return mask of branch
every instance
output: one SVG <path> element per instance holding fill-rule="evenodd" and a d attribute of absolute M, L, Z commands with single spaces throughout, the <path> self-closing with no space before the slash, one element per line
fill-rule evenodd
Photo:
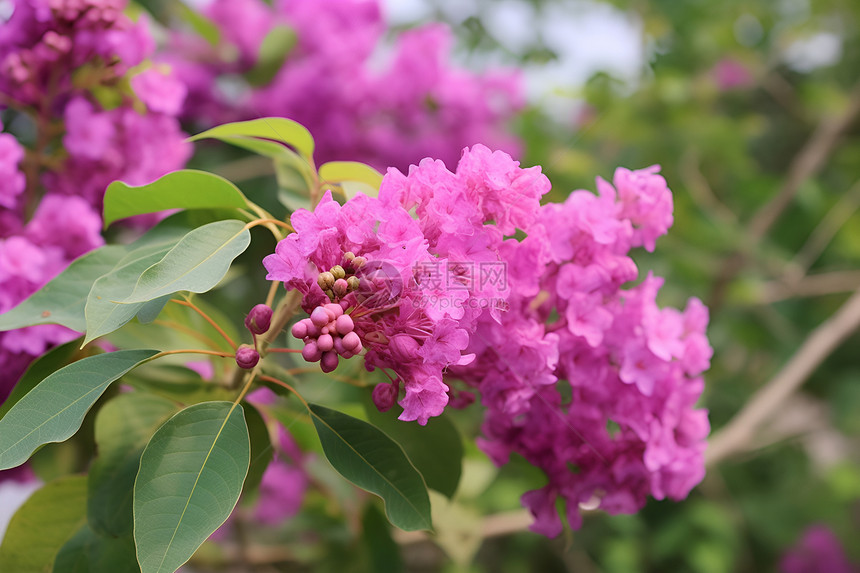
<path fill-rule="evenodd" d="M 721 306 L 729 284 L 733 279 L 747 264 L 749 255 L 792 201 L 802 184 L 822 168 L 828 156 L 836 145 L 839 137 L 853 122 L 860 113 L 860 81 L 849 94 L 849 103 L 841 114 L 823 119 L 807 142 L 794 158 L 789 166 L 787 178 L 780 189 L 772 199 L 758 210 L 749 223 L 747 232 L 748 240 L 744 242 L 743 251 L 738 251 L 726 259 L 717 275 L 708 301 L 713 313 Z"/>
<path fill-rule="evenodd" d="M 860 181 L 857 181 L 826 214 L 809 236 L 807 240 L 789 264 L 785 274 L 786 279 L 790 281 L 799 281 L 820 256 L 838 232 L 850 219 L 860 207 Z"/>
<path fill-rule="evenodd" d="M 786 399 L 791 396 L 823 361 L 860 325 L 860 289 L 846 301 L 834 315 L 814 330 L 794 355 L 768 383 L 756 392 L 752 398 L 731 421 L 711 438 L 706 455 L 706 464 L 713 465 L 747 446 L 752 440 L 761 424 L 781 409 Z"/>
<path fill-rule="evenodd" d="M 848 106 L 839 115 L 825 118 L 818 126 L 810 138 L 791 163 L 786 181 L 776 195 L 755 214 L 749 225 L 749 234 L 754 241 L 760 240 L 767 232 L 791 202 L 802 184 L 820 170 L 836 144 L 839 137 L 851 124 L 860 112 L 860 83 L 857 83 L 849 96 Z"/>
<path fill-rule="evenodd" d="M 768 304 L 796 297 L 810 297 L 848 292 L 852 292 L 860 288 L 860 271 L 853 270 L 851 271 L 836 271 L 805 276 L 795 281 L 776 281 L 765 283 L 762 288 L 763 292 L 758 302 L 762 304 Z"/>

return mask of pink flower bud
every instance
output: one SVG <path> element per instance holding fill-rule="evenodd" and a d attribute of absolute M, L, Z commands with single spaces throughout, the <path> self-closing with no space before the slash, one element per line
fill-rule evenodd
<path fill-rule="evenodd" d="M 293 325 L 291 331 L 292 335 L 297 339 L 301 339 L 305 338 L 308 334 L 308 329 L 304 319 Z"/>
<path fill-rule="evenodd" d="M 331 319 L 328 313 L 324 307 L 318 305 L 312 312 L 310 316 L 311 321 L 318 327 L 322 327 L 326 325 Z"/>
<path fill-rule="evenodd" d="M 354 328 L 354 323 L 352 319 L 349 315 L 342 315 L 337 318 L 336 324 L 337 332 L 343 336 L 350 332 L 352 332 Z"/>
<path fill-rule="evenodd" d="M 372 392 L 372 399 L 375 405 L 380 412 L 387 412 L 394 404 L 397 397 L 397 389 L 392 384 L 384 383 L 380 383 L 375 386 Z"/>
<path fill-rule="evenodd" d="M 338 357 L 337 353 L 331 351 L 323 353 L 321 360 L 321 367 L 322 371 L 327 373 L 331 372 L 337 368 L 338 362 Z"/>
<path fill-rule="evenodd" d="M 324 333 L 317 340 L 317 345 L 320 350 L 324 352 L 327 352 L 332 350 L 334 346 L 334 340 L 330 334 Z"/>
<path fill-rule="evenodd" d="M 237 364 L 240 368 L 247 369 L 251 369 L 259 363 L 260 356 L 258 352 L 251 346 L 243 344 L 238 347 L 235 356 Z"/>
<path fill-rule="evenodd" d="M 270 326 L 273 312 L 269 306 L 264 304 L 259 304 L 254 306 L 246 317 L 244 323 L 247 329 L 255 335 L 261 335 L 268 331 Z"/>
<path fill-rule="evenodd" d="M 322 353 L 318 347 L 316 341 L 311 341 L 306 344 L 301 353 L 304 359 L 309 362 L 315 362 L 321 360 Z"/>
<path fill-rule="evenodd" d="M 348 284 L 345 279 L 341 278 L 336 280 L 332 289 L 334 293 L 337 297 L 341 297 L 345 295 L 348 291 Z"/>
<path fill-rule="evenodd" d="M 361 346 L 361 342 L 359 336 L 354 332 L 350 332 L 343 336 L 343 342 L 342 342 L 344 349 L 354 353 L 356 353 Z"/>
<path fill-rule="evenodd" d="M 343 307 L 339 304 L 334 303 L 331 303 L 324 305 L 327 310 L 334 314 L 333 320 L 336 319 L 342 315 L 344 311 Z"/>

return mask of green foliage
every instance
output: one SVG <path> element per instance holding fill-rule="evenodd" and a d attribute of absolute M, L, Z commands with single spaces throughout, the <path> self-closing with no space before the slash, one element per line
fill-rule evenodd
<path fill-rule="evenodd" d="M 462 470 L 462 463 L 464 452 L 461 438 L 457 430 L 446 415 L 433 418 L 424 426 L 398 420 L 396 412 L 392 409 L 384 413 L 380 412 L 369 400 L 365 400 L 364 405 L 369 422 L 384 432 L 402 447 L 410 461 L 421 474 L 427 486 L 451 498 L 457 490 Z"/>
<path fill-rule="evenodd" d="M 37 324 L 59 324 L 80 332 L 85 329 L 84 308 L 94 278 L 110 271 L 127 252 L 123 246 L 105 246 L 82 256 L 71 263 L 66 269 L 40 289 L 13 309 L 0 315 L 0 330 L 9 330 Z"/>
<path fill-rule="evenodd" d="M 134 535 L 142 573 L 174 571 L 189 559 L 197 549 L 229 516 L 237 502 L 249 467 L 250 446 L 243 408 L 230 402 L 205 402 L 186 408 L 168 420 L 151 438 L 141 457 L 140 468 L 134 486 Z"/>
<path fill-rule="evenodd" d="M 80 426 L 85 415 L 110 384 L 141 363 L 157 354 L 157 350 L 125 350 L 85 358 L 62 368 L 47 377 L 14 405 L 0 421 L 0 470 L 15 467 L 26 461 L 38 446 L 51 442 L 61 442 L 73 435 Z"/>
<path fill-rule="evenodd" d="M 275 25 L 263 38 L 255 64 L 245 75 L 246 80 L 253 86 L 263 86 L 269 84 L 281 68 L 287 58 L 297 42 L 297 35 L 293 29 L 285 25 Z"/>
<path fill-rule="evenodd" d="M 95 438 L 98 454 L 89 471 L 88 488 L 88 522 L 93 531 L 113 537 L 131 536 L 133 525 L 132 508 L 133 488 L 143 450 L 155 430 L 177 410 L 173 402 L 153 395 L 140 393 L 128 393 L 120 395 L 106 403 L 97 416 L 95 422 Z"/>
<path fill-rule="evenodd" d="M 190 231 L 157 262 L 141 273 L 131 294 L 121 304 L 144 303 L 163 296 L 181 291 L 200 293 L 205 292 L 217 285 L 227 272 L 233 259 L 244 251 L 250 243 L 250 233 L 241 221 L 228 220 L 211 223 Z"/>
<path fill-rule="evenodd" d="M 52 570 L 56 554 L 65 543 L 86 521 L 86 476 L 67 476 L 47 484 L 32 495 L 18 510 L 13 517 L 0 547 L 0 570 L 18 573 L 48 573 Z"/>
<path fill-rule="evenodd" d="M 190 138 L 191 142 L 207 138 L 213 138 L 239 145 L 249 139 L 264 142 L 268 140 L 283 143 L 295 149 L 311 165 L 313 161 L 314 143 L 313 138 L 306 128 L 298 123 L 285 118 L 276 118 L 270 117 L 246 121 L 220 125 L 205 131 Z"/>
<path fill-rule="evenodd" d="M 424 481 L 399 445 L 374 426 L 350 416 L 313 403 L 310 407 L 312 418 L 327 458 L 334 468 L 345 477 L 360 487 L 378 495 L 384 499 L 387 518 L 395 525 L 406 531 L 432 529 L 429 499 Z"/>
<path fill-rule="evenodd" d="M 239 209 L 248 207 L 247 200 L 239 189 L 231 182 L 217 175 L 203 171 L 186 169 L 169 173 L 151 183 L 140 186 L 130 186 L 120 181 L 116 181 L 110 184 L 105 192 L 104 205 L 104 222 L 105 228 L 117 220 L 132 216 L 174 209 L 235 208 Z"/>

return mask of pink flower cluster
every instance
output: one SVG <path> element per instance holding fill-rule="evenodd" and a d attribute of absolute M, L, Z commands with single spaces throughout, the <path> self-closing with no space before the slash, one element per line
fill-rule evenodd
<path fill-rule="evenodd" d="M 402 420 L 417 420 L 423 424 L 443 411 L 452 390 L 443 381 L 443 372 L 449 367 L 470 362 L 473 356 L 463 353 L 483 311 L 499 319 L 498 301 L 504 302 L 507 291 L 503 283 L 480 280 L 480 268 L 501 264 L 499 249 L 504 238 L 501 230 L 536 217 L 541 196 L 549 190 L 549 183 L 538 168 L 522 169 L 506 154 L 478 145 L 466 151 L 455 174 L 447 170 L 441 161 L 425 160 L 405 176 L 394 168 L 386 175 L 378 199 L 360 195 L 341 206 L 327 194 L 313 212 L 297 210 L 290 220 L 296 232 L 280 242 L 275 253 L 264 260 L 269 279 L 283 281 L 289 289 L 298 289 L 303 295 L 303 308 L 310 313 L 313 326 L 322 323 L 325 306 L 336 302 L 344 311 L 360 340 L 367 369 L 381 368 L 392 380 L 392 389 L 404 388 Z M 307 337 L 311 328 L 301 321 L 297 336 Z M 337 289 L 337 280 L 346 280 L 345 287 Z M 409 210 L 415 209 L 419 219 L 411 218 Z"/>
<path fill-rule="evenodd" d="M 9 127 L 27 126 L 28 119 L 35 126 L 34 149 L 27 153 L 11 133 L 0 133 L 0 313 L 16 305 L 65 268 L 75 258 L 102 244 L 100 207 L 106 186 L 117 178 L 132 184 L 143 184 L 184 165 L 191 151 L 176 120 L 185 94 L 185 86 L 167 71 L 143 64 L 155 47 L 144 18 L 134 22 L 123 14 L 126 0 L 15 0 L 10 19 L 0 27 L 0 109 L 6 108 Z M 0 334 L 0 400 L 4 399 L 29 362 L 52 345 L 68 340 L 75 334 L 61 327 L 38 326 Z"/>
<path fill-rule="evenodd" d="M 313 133 L 318 143 L 317 160 L 341 159 L 360 160 L 382 168 L 393 165 L 402 169 L 424 156 L 437 157 L 452 165 L 463 147 L 478 141 L 514 153 L 518 147 L 517 141 L 505 133 L 505 124 L 524 104 L 519 76 L 510 70 L 476 74 L 450 65 L 451 32 L 442 25 L 423 26 L 398 35 L 387 59 L 376 55 L 386 32 L 378 0 L 339 0 L 321 3 L 307 0 L 276 0 L 271 7 L 261 0 L 215 0 L 205 11 L 236 50 L 227 56 L 222 46 L 218 51 L 200 38 L 176 36 L 170 53 L 162 56 L 178 68 L 189 89 L 185 116 L 207 124 L 263 116 L 283 116 L 300 122 Z M 255 65 L 264 36 L 285 26 L 294 31 L 298 40 L 280 70 L 268 84 L 254 88 L 236 79 Z"/>
<path fill-rule="evenodd" d="M 515 451 L 547 474 L 547 486 L 524 495 L 523 502 L 535 514 L 534 530 L 553 536 L 563 529 L 555 500 L 564 499 L 572 528 L 581 525 L 580 505 L 597 506 L 611 513 L 635 512 L 648 497 L 682 499 L 704 475 L 703 451 L 709 428 L 706 411 L 695 408 L 712 352 L 705 334 L 709 313 L 698 299 L 690 299 L 684 312 L 656 306 L 656 297 L 663 280 L 649 275 L 635 287 L 621 288 L 639 276 L 629 251 L 636 246 L 651 250 L 672 223 L 672 196 L 656 167 L 635 171 L 618 169 L 612 184 L 598 178 L 598 194 L 575 190 L 563 204 L 539 205 L 550 184 L 537 167 L 523 169 L 506 154 L 478 145 L 465 150 L 453 174 L 441 162 L 426 159 L 405 174 L 390 168 L 376 200 L 360 195 L 341 206 L 327 196 L 314 212 L 296 211 L 291 222 L 297 232 L 288 236 L 264 262 L 270 278 L 302 292 L 305 310 L 336 302 L 351 317 L 362 343 L 366 368 L 392 370 L 391 381 L 374 388 L 374 402 L 384 411 L 400 396 L 401 420 L 427 421 L 448 406 L 468 406 L 477 390 L 487 411 L 480 446 L 500 465 Z M 343 295 L 327 289 L 320 276 L 358 254 L 366 261 L 355 273 L 355 289 Z"/>

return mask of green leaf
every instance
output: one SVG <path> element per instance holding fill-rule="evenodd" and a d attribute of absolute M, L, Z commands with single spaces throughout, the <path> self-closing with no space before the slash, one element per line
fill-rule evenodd
<path fill-rule="evenodd" d="M 86 334 L 83 345 L 98 337 L 114 331 L 128 322 L 144 309 L 144 303 L 129 305 L 116 302 L 127 297 L 133 292 L 136 281 L 146 270 L 163 259 L 170 250 L 178 244 L 178 240 L 166 238 L 162 241 L 138 246 L 122 258 L 112 270 L 100 278 L 93 284 L 88 296 L 85 308 L 86 324 Z"/>
<path fill-rule="evenodd" d="M 154 321 L 159 315 L 167 303 L 171 300 L 172 294 L 168 294 L 150 301 L 143 303 L 136 315 L 140 323 L 144 324 L 148 324 Z"/>
<path fill-rule="evenodd" d="M 155 350 L 124 350 L 89 357 L 73 363 L 51 374 L 26 395 L 18 401 L 0 421 L 0 470 L 15 467 L 25 462 L 38 447 L 49 442 L 61 442 L 73 435 L 80 427 L 85 415 L 110 384 L 142 362 L 159 352 Z"/>
<path fill-rule="evenodd" d="M 206 292 L 216 286 L 226 274 L 233 260 L 247 248 L 250 243 L 250 232 L 240 220 L 226 220 L 208 224 L 189 232 L 166 254 L 162 260 L 145 270 L 140 276 L 130 296 L 120 302 L 124 304 L 142 303 L 179 291 L 188 291 L 198 293 Z"/>
<path fill-rule="evenodd" d="M 220 125 L 193 136 L 188 139 L 194 141 L 207 138 L 214 138 L 229 142 L 232 137 L 251 137 L 281 142 L 294 148 L 310 163 L 312 163 L 314 144 L 313 138 L 308 130 L 300 124 L 286 118 L 270 117 Z"/>
<path fill-rule="evenodd" d="M 247 199 L 233 183 L 223 177 L 204 171 L 186 169 L 171 172 L 149 184 L 140 186 L 131 186 L 121 181 L 114 181 L 107 188 L 104 199 L 104 224 L 105 228 L 117 220 L 136 215 L 174 209 L 231 208 L 241 209 L 248 206 Z"/>
<path fill-rule="evenodd" d="M 415 423 L 404 422 L 397 419 L 394 408 L 382 414 L 369 399 L 364 402 L 369 422 L 384 432 L 403 448 L 411 462 L 423 476 L 427 486 L 451 498 L 456 491 L 462 471 L 462 461 L 464 453 L 462 440 L 457 430 L 446 416 L 433 417 L 425 427 Z"/>
<path fill-rule="evenodd" d="M 221 44 L 221 33 L 217 24 L 183 2 L 173 2 L 173 8 L 177 10 L 182 18 L 191 26 L 194 31 L 209 43 L 213 47 L 218 48 Z"/>
<path fill-rule="evenodd" d="M 273 457 L 273 450 L 268 429 L 263 418 L 254 406 L 248 403 L 243 403 L 250 441 L 250 467 L 244 483 L 244 492 L 248 493 L 257 489 L 267 468 Z"/>
<path fill-rule="evenodd" d="M 335 469 L 354 484 L 381 497 L 385 502 L 386 515 L 393 525 L 407 531 L 432 528 L 430 502 L 426 487 L 421 475 L 410 462 L 402 448 L 379 429 L 363 421 L 319 405 L 310 404 L 312 418 L 327 458 Z"/>
<path fill-rule="evenodd" d="M 40 357 L 30 365 L 7 398 L 0 406 L 0 420 L 22 398 L 45 378 L 70 362 L 77 352 L 80 339 L 77 339 L 56 347 Z"/>
<path fill-rule="evenodd" d="M 139 572 L 132 536 L 114 537 L 104 536 L 92 530 L 89 525 L 84 524 L 62 547 L 56 557 L 53 568 L 53 573 L 70 573 L 119 572 L 128 573 Z"/>
<path fill-rule="evenodd" d="M 384 176 L 371 166 L 359 162 L 345 161 L 332 161 L 322 165 L 319 170 L 320 177 L 324 182 L 340 184 L 348 198 L 351 198 L 360 192 L 372 197 L 377 195 Z"/>
<path fill-rule="evenodd" d="M 125 248 L 120 246 L 105 246 L 77 258 L 60 274 L 18 305 L 0 316 L 0 332 L 38 324 L 59 324 L 77 331 L 83 331 L 86 326 L 84 308 L 87 296 L 93 283 L 97 278 L 110 271 L 125 254 Z"/>
<path fill-rule="evenodd" d="M 155 433 L 143 453 L 134 489 L 134 535 L 142 573 L 173 572 L 189 559 L 197 549 L 230 515 L 238 499 L 249 467 L 250 445 L 242 407 L 229 402 L 208 402 L 192 406 L 176 414 Z"/>
<path fill-rule="evenodd" d="M 369 503 L 362 516 L 362 540 L 367 551 L 370 563 L 370 570 L 376 573 L 400 573 L 405 569 L 399 546 L 393 539 L 390 532 L 390 525 L 375 504 Z"/>
<path fill-rule="evenodd" d="M 275 25 L 264 38 L 261 44 L 257 59 L 252 69 L 245 74 L 246 80 L 253 86 L 263 86 L 269 84 L 281 68 L 289 54 L 296 44 L 297 36 L 291 27 L 284 25 Z"/>
<path fill-rule="evenodd" d="M 37 491 L 22 505 L 11 519 L 0 549 L 0 571 L 12 573 L 45 573 L 51 571 L 58 551 L 73 534 L 85 523 L 86 503 L 86 476 L 68 476 L 49 483 Z"/>
<path fill-rule="evenodd" d="M 106 403 L 98 413 L 95 422 L 95 439 L 99 455 L 90 467 L 88 487 L 88 522 L 97 531 L 115 537 L 131 534 L 133 527 L 132 502 L 134 484 L 142 452 L 154 431 L 178 409 L 170 400 L 151 395 L 135 392 L 120 395 Z"/>

